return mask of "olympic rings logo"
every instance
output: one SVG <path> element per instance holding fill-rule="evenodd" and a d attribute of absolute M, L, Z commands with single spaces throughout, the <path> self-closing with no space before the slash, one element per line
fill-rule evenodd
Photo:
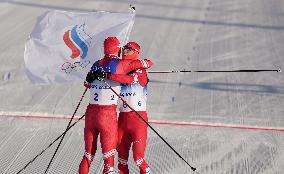
<path fill-rule="evenodd" d="M 71 63 L 69 62 L 64 62 L 61 67 L 61 69 L 63 72 L 64 70 L 66 74 L 70 74 L 73 71 L 83 70 L 86 66 L 90 64 L 90 61 L 88 60 L 83 60 L 85 61 Z"/>

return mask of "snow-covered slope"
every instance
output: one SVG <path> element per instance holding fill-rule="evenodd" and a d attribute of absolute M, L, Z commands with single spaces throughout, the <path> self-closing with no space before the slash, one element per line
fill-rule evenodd
<path fill-rule="evenodd" d="M 284 2 L 280 0 L 183 0 L 168 1 L 148 0 L 131 1 L 127 0 L 63 0 L 59 1 L 49 0 L 1 0 L 0 5 L 0 38 L 1 42 L 0 53 L 0 115 L 13 115 L 71 117 L 84 89 L 82 84 L 77 84 L 50 86 L 37 86 L 30 83 L 25 74 L 23 54 L 25 41 L 32 29 L 37 16 L 51 9 L 90 11 L 103 10 L 117 12 L 126 12 L 130 3 L 136 6 L 137 16 L 130 39 L 139 42 L 142 48 L 142 58 L 146 57 L 152 59 L 155 64 L 152 70 L 226 70 L 249 69 L 276 69 L 284 67 Z M 148 107 L 150 120 L 164 122 L 190 123 L 207 125 L 235 126 L 284 129 L 284 78 L 283 73 L 271 72 L 258 72 L 256 73 L 198 73 L 176 74 L 149 74 L 150 80 L 148 98 Z M 283 132 L 278 131 L 246 130 L 233 129 L 166 125 L 153 125 L 191 163 L 198 168 L 196 172 L 201 174 L 240 173 L 250 173 L 280 174 L 284 173 L 283 160 L 284 149 Z M 14 173 L 62 132 L 65 128 L 67 121 L 28 119 L 1 117 L 0 131 L 1 135 L 0 144 L 0 173 Z M 149 130 L 149 138 L 147 157 L 154 173 L 190 173 L 186 165 Z M 80 123 L 67 138 L 64 147 L 56 160 L 50 173 L 75 173 L 83 151 L 82 128 L 84 123 Z M 45 156 L 26 172 L 31 173 L 40 173 L 53 153 L 51 149 Z M 78 116 L 83 114 L 88 102 L 88 94 L 78 112 Z M 93 172 L 98 173 L 101 167 L 93 166 Z M 97 156 L 98 162 L 93 165 L 100 165 L 101 156 Z M 64 163 L 71 166 L 57 167 Z M 131 171 L 136 170 L 133 163 Z M 76 149 L 70 153 L 69 148 Z"/>

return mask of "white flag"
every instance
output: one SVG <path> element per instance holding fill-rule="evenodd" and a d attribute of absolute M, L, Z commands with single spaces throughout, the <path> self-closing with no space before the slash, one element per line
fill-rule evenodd
<path fill-rule="evenodd" d="M 116 36 L 120 41 L 122 45 L 126 44 L 134 22 L 135 13 L 120 13 L 98 12 L 90 12 L 86 13 L 82 12 L 75 12 L 57 11 L 58 10 L 48 12 L 38 17 L 37 21 L 26 43 L 24 57 L 27 75 L 32 82 L 44 84 L 61 83 L 80 81 L 84 80 L 86 75 L 93 63 L 103 57 L 103 43 L 104 39 L 110 36 Z"/>

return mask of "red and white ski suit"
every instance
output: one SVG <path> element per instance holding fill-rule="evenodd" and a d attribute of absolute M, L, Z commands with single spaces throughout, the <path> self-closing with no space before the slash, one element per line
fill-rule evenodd
<path fill-rule="evenodd" d="M 144 154 L 146 146 L 147 136 L 147 126 L 136 113 L 129 108 L 124 102 L 120 102 L 120 112 L 118 122 L 118 149 L 118 167 L 120 171 L 120 174 L 129 174 L 128 163 L 129 151 L 132 143 L 133 156 L 135 161 L 137 165 L 140 169 L 140 174 L 150 174 L 150 170 L 147 163 L 144 158 Z M 112 74 L 109 79 L 123 84 L 121 88 L 120 96 L 136 111 L 144 118 L 144 120 L 148 121 L 146 110 L 147 90 L 147 85 L 148 81 L 147 74 L 145 69 L 138 69 L 131 73 L 130 76 L 124 75 Z"/>
<path fill-rule="evenodd" d="M 103 154 L 104 158 L 104 173 L 112 174 L 114 167 L 114 155 L 116 150 L 118 133 L 117 132 L 118 128 L 116 108 L 117 104 L 118 97 L 110 90 L 104 82 L 96 80 L 90 85 L 90 102 L 87 108 L 85 115 L 85 126 L 84 131 L 85 149 L 85 153 L 79 167 L 79 174 L 88 174 L 89 168 L 92 160 L 95 154 L 97 147 L 97 138 L 100 133 L 100 140 Z M 99 70 L 107 72 L 114 74 L 126 74 L 131 71 L 138 68 L 147 68 L 152 65 L 151 61 L 147 60 L 121 60 L 113 56 L 105 57 L 99 61 L 95 62 L 92 67 L 92 71 Z M 105 80 L 113 89 L 119 93 L 121 87 L 119 83 L 106 79 Z"/>

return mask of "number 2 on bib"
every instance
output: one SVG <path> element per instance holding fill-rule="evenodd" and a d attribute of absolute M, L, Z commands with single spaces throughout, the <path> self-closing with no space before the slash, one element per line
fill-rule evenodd
<path fill-rule="evenodd" d="M 111 98 L 111 100 L 114 100 L 114 97 L 116 96 L 112 95 Z"/>
<path fill-rule="evenodd" d="M 94 95 L 95 97 L 94 96 L 94 101 L 98 101 L 98 93 L 95 93 Z"/>

